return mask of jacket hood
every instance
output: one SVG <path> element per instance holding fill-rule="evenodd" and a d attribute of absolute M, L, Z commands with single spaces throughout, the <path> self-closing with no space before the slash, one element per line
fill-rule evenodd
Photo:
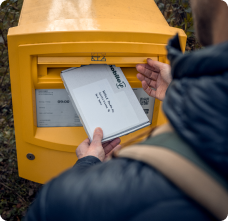
<path fill-rule="evenodd" d="M 195 52 L 187 53 L 183 55 L 181 51 L 177 34 L 169 43 L 167 47 L 168 53 L 168 58 L 171 63 L 173 80 L 167 91 L 166 97 L 163 103 L 163 108 L 166 115 L 172 125 L 180 136 L 191 145 L 194 150 L 207 162 L 220 173 L 228 178 L 228 42 L 206 48 Z"/>

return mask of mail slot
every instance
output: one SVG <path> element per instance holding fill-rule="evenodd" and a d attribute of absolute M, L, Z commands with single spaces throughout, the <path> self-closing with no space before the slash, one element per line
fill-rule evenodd
<path fill-rule="evenodd" d="M 122 137 L 120 142 L 124 143 L 152 127 L 163 124 L 166 120 L 160 108 L 161 102 L 147 96 L 141 87 L 141 83 L 136 77 L 137 72 L 135 66 L 139 63 L 146 63 L 147 58 L 167 63 L 165 47 L 169 38 L 179 33 L 181 45 L 184 51 L 186 40 L 186 36 L 181 29 L 169 27 L 153 0 L 144 0 L 140 1 L 134 0 L 108 0 L 104 1 L 98 0 L 69 0 L 65 2 L 57 0 L 48 1 L 40 0 L 34 5 L 33 0 L 24 0 L 23 6 L 18 26 L 10 29 L 8 35 L 10 68 L 15 128 L 19 176 L 36 182 L 43 183 L 75 164 L 76 160 L 75 149 L 87 136 L 69 101 L 59 72 L 68 68 L 94 64 L 102 64 L 115 65 L 121 68 L 134 91 L 147 116 L 151 119 L 151 125 L 134 133 Z"/>

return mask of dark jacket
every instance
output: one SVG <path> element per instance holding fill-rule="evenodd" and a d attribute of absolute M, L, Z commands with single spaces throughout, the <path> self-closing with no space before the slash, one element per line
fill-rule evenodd
<path fill-rule="evenodd" d="M 161 221 L 184 221 L 198 221 L 215 220 L 209 213 L 187 196 L 160 173 L 153 168 L 141 162 L 123 158 L 116 158 L 102 164 L 96 157 L 89 156 L 79 160 L 73 168 L 65 172 L 45 185 L 26 215 L 26 221 L 87 221 L 102 220 L 115 221 L 142 221 L 146 220 Z M 207 48 L 201 51 L 183 55 L 179 55 L 179 51 L 172 47 L 168 47 L 170 54 L 174 79 L 168 90 L 164 105 L 164 109 L 171 123 L 181 137 L 191 145 L 193 149 L 223 175 L 227 176 L 227 159 L 228 147 L 227 142 L 228 114 L 228 71 L 228 42 L 224 44 Z"/>
<path fill-rule="evenodd" d="M 169 120 L 176 131 L 186 142 L 192 146 L 197 153 L 220 173 L 228 179 L 228 42 L 206 48 L 206 49 L 183 55 L 178 49 L 177 35 L 169 44 L 167 48 L 169 52 L 168 57 L 171 62 L 173 80 L 167 91 L 167 95 L 164 101 L 163 106 L 164 111 Z"/>

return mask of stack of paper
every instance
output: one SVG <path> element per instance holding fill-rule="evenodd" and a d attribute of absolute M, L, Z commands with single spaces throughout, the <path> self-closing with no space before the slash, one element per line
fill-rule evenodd
<path fill-rule="evenodd" d="M 78 68 L 71 68 L 66 70 L 61 73 L 61 76 L 74 108 L 80 119 L 90 139 L 92 139 L 95 128 L 99 127 L 103 129 L 104 134 L 102 142 L 104 142 L 133 132 L 147 126 L 150 124 L 149 120 L 139 102 L 136 96 L 120 68 L 113 65 L 89 65 Z"/>

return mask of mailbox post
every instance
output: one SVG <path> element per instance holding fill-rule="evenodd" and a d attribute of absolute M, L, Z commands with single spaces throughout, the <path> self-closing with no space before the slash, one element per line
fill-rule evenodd
<path fill-rule="evenodd" d="M 115 65 L 121 68 L 138 97 L 141 104 L 145 106 L 145 111 L 151 118 L 152 123 L 149 127 L 163 124 L 166 120 L 161 111 L 160 102 L 147 97 L 144 93 L 140 82 L 136 77 L 137 72 L 135 66 L 139 63 L 146 63 L 147 57 L 166 63 L 166 51 L 165 47 L 169 38 L 179 33 L 182 49 L 185 50 L 186 36 L 182 30 L 170 27 L 155 4 L 153 0 L 124 0 L 108 0 L 104 1 L 100 0 L 53 0 L 49 1 L 41 0 L 34 4 L 34 0 L 24 0 L 23 6 L 18 26 L 10 29 L 8 35 L 10 68 L 17 152 L 19 176 L 36 182 L 43 183 L 70 167 L 77 161 L 75 149 L 87 136 L 68 101 L 60 75 L 61 71 L 68 68 L 92 64 L 102 64 Z M 121 138 L 122 142 L 126 142 L 149 128 L 148 127 Z"/>

